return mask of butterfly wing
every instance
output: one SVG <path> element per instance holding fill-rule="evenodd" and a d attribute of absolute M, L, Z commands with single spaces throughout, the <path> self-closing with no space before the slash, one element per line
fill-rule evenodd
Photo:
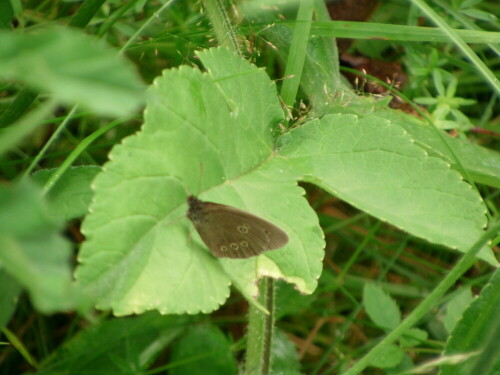
<path fill-rule="evenodd" d="M 242 258 L 246 258 L 258 255 L 264 251 L 281 248 L 288 243 L 288 236 L 282 229 L 262 218 L 242 210 L 229 206 L 208 202 L 204 202 L 203 212 L 199 220 L 193 221 L 193 223 L 203 241 L 216 257 Z"/>

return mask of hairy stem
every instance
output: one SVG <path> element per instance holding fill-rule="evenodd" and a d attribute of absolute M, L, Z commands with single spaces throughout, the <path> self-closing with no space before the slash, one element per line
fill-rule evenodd
<path fill-rule="evenodd" d="M 244 375 L 268 375 L 271 370 L 271 352 L 272 338 L 274 327 L 274 280 L 269 278 L 265 278 L 261 280 L 259 287 L 260 293 L 259 298 L 259 302 L 266 307 L 269 313 L 267 314 L 263 312 L 253 305 L 250 305 L 249 312 L 249 319 L 247 337 L 247 349 Z"/>
<path fill-rule="evenodd" d="M 203 3 L 217 39 L 220 45 L 227 47 L 240 55 L 241 55 L 237 38 L 223 0 L 204 0 Z"/>

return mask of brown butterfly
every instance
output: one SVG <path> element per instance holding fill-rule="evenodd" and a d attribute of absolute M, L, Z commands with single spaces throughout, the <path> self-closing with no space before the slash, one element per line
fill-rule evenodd
<path fill-rule="evenodd" d="M 188 196 L 188 203 L 189 207 L 187 215 L 194 225 L 198 233 L 205 244 L 216 257 L 247 258 L 258 255 L 265 251 L 277 249 L 286 245 L 290 239 L 282 229 L 262 218 L 234 207 L 211 202 L 204 202 L 193 196 Z"/>

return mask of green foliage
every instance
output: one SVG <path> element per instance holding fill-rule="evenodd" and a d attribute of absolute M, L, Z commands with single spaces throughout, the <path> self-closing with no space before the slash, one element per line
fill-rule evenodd
<path fill-rule="evenodd" d="M 246 296 L 256 295 L 255 283 L 264 274 L 292 281 L 303 293 L 312 293 L 321 270 L 322 234 L 313 213 L 302 195 L 286 162 L 274 156 L 272 146 L 272 130 L 283 117 L 273 84 L 262 71 L 222 49 L 201 53 L 200 58 L 207 66 L 210 75 L 188 68 L 167 72 L 153 84 L 142 132 L 128 138 L 111 152 L 110 159 L 94 182 L 95 190 L 94 202 L 82 228 L 88 240 L 83 246 L 79 258 L 81 264 L 76 275 L 80 282 L 99 296 L 98 303 L 101 308 L 112 308 L 116 314 L 122 315 L 156 309 L 164 313 L 192 313 L 213 311 L 227 299 L 231 282 Z M 187 209 L 186 199 L 189 194 L 200 195 L 200 199 L 228 204 L 253 212 L 274 222 L 287 230 L 291 239 L 285 248 L 246 260 L 215 259 L 195 236 L 191 225 L 185 216 Z M 111 245 L 108 240 L 119 231 L 123 234 Z M 297 215 L 285 216 L 280 214 L 284 209 L 291 210 Z M 154 292 L 156 283 L 162 283 L 162 289 Z"/>
<path fill-rule="evenodd" d="M 396 328 L 401 322 L 401 313 L 395 301 L 379 287 L 373 284 L 366 284 L 363 290 L 363 302 L 366 312 L 372 321 L 379 327 L 388 332 Z M 374 361 L 370 361 L 372 366 L 382 368 L 393 368 L 401 364 L 404 358 L 404 352 L 401 348 L 409 348 L 420 345 L 427 337 L 426 332 L 417 328 L 413 328 L 406 331 L 401 338 L 400 345 L 390 344 L 385 345 L 381 354 Z"/>
<path fill-rule="evenodd" d="M 478 297 L 474 300 L 464 312 L 461 319 L 457 323 L 450 335 L 444 351 L 444 355 L 452 355 L 461 354 L 465 356 L 465 362 L 458 365 L 449 365 L 441 366 L 441 374 L 446 375 L 456 374 L 458 375 L 475 373 L 473 369 L 478 365 L 485 365 L 481 373 L 490 374 L 500 370 L 500 361 L 498 343 L 498 331 L 500 311 L 500 272 L 497 268 L 488 283 L 483 287 L 481 292 Z M 488 356 L 488 360 L 477 356 L 482 350 Z"/>
<path fill-rule="evenodd" d="M 12 19 L 13 14 L 13 10 L 11 5 L 10 2 L 3 2 L 1 3 L 0 4 L 0 27 L 3 28 L 8 28 L 10 20 Z"/>
<path fill-rule="evenodd" d="M 170 316 L 162 316 L 157 313 L 151 312 L 140 316 L 121 319 L 109 320 L 97 323 L 78 334 L 70 338 L 40 365 L 37 375 L 48 374 L 54 374 L 63 372 L 76 374 L 107 373 L 131 373 L 146 370 L 163 351 L 170 344 L 186 330 L 190 321 L 186 317 Z"/>
<path fill-rule="evenodd" d="M 292 341 L 287 337 L 285 333 L 281 331 L 277 331 L 274 335 L 272 344 L 273 348 L 272 350 L 274 355 L 272 366 L 272 373 L 281 374 L 279 373 L 290 375 L 301 375 L 300 367 L 301 369 L 300 363 L 296 349 Z"/>
<path fill-rule="evenodd" d="M 179 341 L 175 343 L 171 359 L 171 375 L 197 374 L 218 375 L 232 375 L 237 373 L 237 364 L 232 352 L 230 343 L 224 335 L 216 326 L 210 325 L 198 325 L 190 327 Z"/>
<path fill-rule="evenodd" d="M 446 308 L 447 312 L 443 322 L 448 333 L 452 333 L 453 329 L 458 321 L 462 316 L 465 310 L 472 301 L 473 299 L 470 289 L 465 288 L 452 299 L 448 303 Z"/>
<path fill-rule="evenodd" d="M 393 329 L 401 322 L 401 314 L 399 309 L 393 299 L 392 299 L 380 288 L 372 284 L 366 284 L 363 291 L 363 301 L 367 313 L 371 319 L 378 326 L 387 330 Z"/>
<path fill-rule="evenodd" d="M 86 214 L 93 195 L 91 188 L 91 183 L 94 178 L 101 169 L 96 166 L 80 166 L 69 169 L 58 181 L 56 185 L 52 187 L 46 196 L 49 212 L 54 216 L 63 218 L 67 220 L 81 217 Z M 56 170 L 40 170 L 32 175 L 33 180 L 41 185 L 45 184 L 53 175 Z"/>
<path fill-rule="evenodd" d="M 438 128 L 445 129 L 458 129 L 466 131 L 472 128 L 470 121 L 459 109 L 458 107 L 475 104 L 474 100 L 455 97 L 458 81 L 454 76 L 440 69 L 435 69 L 432 73 L 435 86 L 438 94 L 435 98 L 425 97 L 417 97 L 414 99 L 417 104 L 429 105 L 432 109 L 432 114 L 431 118 Z"/>
<path fill-rule="evenodd" d="M 465 251 L 479 238 L 486 223 L 485 208 L 481 199 L 462 179 L 459 174 L 449 168 L 447 164 L 436 158 L 432 158 L 413 141 L 401 127 L 375 116 L 367 116 L 362 119 L 349 115 L 330 115 L 303 125 L 280 138 L 281 151 L 300 172 L 303 179 L 319 186 L 369 213 L 428 240 Z M 482 254 L 483 258 L 495 264 L 494 256 L 486 248 Z"/>
<path fill-rule="evenodd" d="M 2 309 L 0 309 L 0 326 L 6 326 L 14 312 L 16 306 L 18 302 L 19 295 L 21 291 L 21 286 L 13 277 L 8 274 L 2 269 L 0 272 L 0 306 L 2 306 Z"/>
<path fill-rule="evenodd" d="M 137 373 L 200 374 L 393 374 L 431 372 L 492 375 L 500 370 L 497 338 L 500 334 L 499 273 L 497 267 L 500 165 L 497 119 L 499 86 L 495 70 L 500 36 L 494 1 L 464 0 L 426 2 L 414 0 L 410 7 L 397 0 L 388 0 L 377 9 L 369 22 L 331 21 L 323 1 L 235 3 L 234 8 L 221 9 L 223 2 L 211 0 L 198 1 L 25 1 L 0 3 L 0 177 L 0 313 L 1 339 L 0 374 L 133 374 Z M 291 239 L 286 246 L 243 261 L 212 256 L 186 216 L 188 195 L 250 211 L 280 226 Z M 390 94 L 361 96 L 345 78 L 338 59 L 356 62 L 355 53 L 362 53 L 371 67 L 378 67 L 374 57 L 406 66 L 404 93 L 391 92 L 413 105 L 413 112 L 393 111 Z M 356 39 L 348 51 L 338 51 L 334 37 Z"/>
<path fill-rule="evenodd" d="M 85 300 L 82 296 L 80 290 L 71 283 L 71 270 L 68 263 L 70 252 L 69 243 L 59 235 L 60 222 L 50 217 L 38 190 L 30 184 L 25 183 L 10 187 L 0 186 L 0 240 L 0 261 L 5 270 L 21 285 L 29 291 L 32 301 L 36 308 L 45 313 L 78 308 Z M 15 291 L 18 287 L 13 283 L 12 287 Z M 13 282 L 7 279 L 8 284 Z"/>
<path fill-rule="evenodd" d="M 389 344 L 384 347 L 384 349 L 382 352 L 375 360 L 371 361 L 371 365 L 375 367 L 382 368 L 389 368 L 394 367 L 399 364 L 402 360 L 404 356 L 404 353 L 397 345 Z"/>

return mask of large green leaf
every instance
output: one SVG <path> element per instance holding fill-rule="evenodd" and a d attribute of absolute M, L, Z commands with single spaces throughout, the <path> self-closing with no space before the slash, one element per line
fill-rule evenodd
<path fill-rule="evenodd" d="M 29 33 L 0 32 L 0 76 L 4 79 L 14 79 L 22 81 L 29 86 L 49 93 L 63 102 L 72 105 L 78 103 L 94 111 L 105 115 L 120 116 L 133 113 L 143 102 L 143 86 L 132 65 L 108 46 L 104 42 L 86 35 L 80 30 L 65 28 L 52 28 Z"/>
<path fill-rule="evenodd" d="M 443 132 L 443 136 L 459 160 L 475 182 L 500 188 L 500 153 L 473 143 L 471 141 L 458 138 L 453 138 Z M 456 160 L 436 132 L 429 125 L 415 122 L 416 121 L 404 121 L 399 123 L 408 131 L 413 139 L 423 148 L 428 151 L 430 155 L 439 157 L 449 163 L 452 167 L 460 172 Z"/>
<path fill-rule="evenodd" d="M 414 116 L 409 115 L 401 111 L 393 110 L 387 107 L 387 102 L 368 97 L 361 97 L 354 99 L 347 99 L 349 106 L 339 102 L 333 103 L 328 108 L 328 113 L 356 114 L 361 117 L 370 116 L 377 116 L 390 121 L 407 131 L 416 144 L 433 156 L 440 158 L 460 172 L 457 162 L 444 142 L 443 138 L 453 150 L 455 155 L 476 183 L 486 184 L 495 187 L 500 187 L 500 153 L 473 143 L 469 140 L 464 140 L 460 138 L 454 138 L 440 130 L 442 137 L 427 123 Z"/>
<path fill-rule="evenodd" d="M 329 115 L 319 120 L 315 120 L 291 131 L 280 138 L 280 151 L 300 172 L 303 178 L 324 188 L 331 193 L 368 213 L 429 241 L 465 252 L 480 237 L 486 224 L 485 207 L 479 195 L 445 162 L 438 158 L 432 157 L 414 143 L 413 139 L 399 126 L 376 116 L 370 116 L 360 119 L 354 115 Z M 493 264 L 497 263 L 490 249 L 484 248 L 479 256 Z"/>
<path fill-rule="evenodd" d="M 227 299 L 231 282 L 248 297 L 254 296 L 256 280 L 264 275 L 282 278 L 294 283 L 303 293 L 310 293 L 315 289 L 321 269 L 323 238 L 316 215 L 303 197 L 303 190 L 296 186 L 296 173 L 285 160 L 277 157 L 273 150 L 273 136 L 283 115 L 274 85 L 263 71 L 223 49 L 204 51 L 198 55 L 210 74 L 202 73 L 197 69 L 184 67 L 166 72 L 153 83 L 145 113 L 145 122 L 140 132 L 126 139 L 112 150 L 110 159 L 93 183 L 95 190 L 94 201 L 81 229 L 88 238 L 81 250 L 77 278 L 98 296 L 100 308 L 112 308 L 117 315 L 156 309 L 164 313 L 182 313 L 211 312 Z M 283 249 L 267 252 L 256 258 L 237 260 L 214 258 L 203 244 L 185 215 L 187 208 L 186 199 L 189 194 L 198 195 L 201 199 L 230 205 L 250 211 L 277 224 L 289 234 L 290 242 Z"/>

